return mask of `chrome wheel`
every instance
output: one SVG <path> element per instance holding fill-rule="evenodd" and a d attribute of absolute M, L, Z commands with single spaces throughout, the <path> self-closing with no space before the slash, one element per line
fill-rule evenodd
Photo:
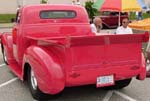
<path fill-rule="evenodd" d="M 2 46 L 2 49 L 3 59 L 6 65 L 7 64 L 8 66 L 8 62 L 6 49 Z"/>
<path fill-rule="evenodd" d="M 5 49 L 3 55 L 4 53 L 4 61 L 7 62 L 7 59 Z"/>
<path fill-rule="evenodd" d="M 146 59 L 146 77 L 150 77 L 150 63 L 149 59 Z"/>
<path fill-rule="evenodd" d="M 146 71 L 149 71 L 150 69 L 150 62 L 147 58 L 146 63 Z"/>
<path fill-rule="evenodd" d="M 30 74 L 31 72 L 31 78 L 30 76 L 31 82 L 31 84 L 34 90 L 37 90 L 37 81 L 34 74 L 33 70 L 31 70 Z"/>
<path fill-rule="evenodd" d="M 33 97 L 37 100 L 40 101 L 44 101 L 42 100 L 47 101 L 49 99 L 58 98 L 56 97 L 60 96 L 61 92 L 60 94 L 52 95 L 47 94 L 42 92 L 39 88 L 37 82 L 37 78 L 36 80 L 35 74 L 31 67 L 30 68 L 30 64 L 27 72 L 28 74 L 28 79 L 27 77 L 29 88 Z"/>

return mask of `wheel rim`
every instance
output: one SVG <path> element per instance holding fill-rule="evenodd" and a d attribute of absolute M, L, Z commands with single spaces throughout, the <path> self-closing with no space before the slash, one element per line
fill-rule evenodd
<path fill-rule="evenodd" d="M 5 49 L 4 52 L 4 61 L 7 62 L 7 59 Z"/>
<path fill-rule="evenodd" d="M 37 88 L 37 81 L 34 74 L 33 70 L 31 70 L 31 84 L 34 90 L 38 89 Z"/>

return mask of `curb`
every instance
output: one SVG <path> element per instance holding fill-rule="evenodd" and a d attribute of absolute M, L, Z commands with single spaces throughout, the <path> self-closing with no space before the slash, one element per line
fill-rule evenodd
<path fill-rule="evenodd" d="M 0 27 L 0 29 L 12 28 L 14 26 L 8 26 L 6 27 Z"/>
<path fill-rule="evenodd" d="M 1 29 L 6 28 L 12 28 L 14 24 L 12 23 L 2 23 L 1 25 L 0 23 L 0 28 L 3 28 Z"/>

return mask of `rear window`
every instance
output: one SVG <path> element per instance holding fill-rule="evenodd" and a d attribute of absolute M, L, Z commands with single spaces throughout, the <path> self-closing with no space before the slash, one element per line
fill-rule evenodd
<path fill-rule="evenodd" d="M 119 12 L 113 12 L 105 11 L 101 13 L 103 14 L 101 15 L 111 16 L 109 15 L 118 16 L 119 14 Z M 121 15 L 127 15 L 127 12 L 123 12 L 123 14 L 121 11 Z"/>
<path fill-rule="evenodd" d="M 76 16 L 76 12 L 74 11 L 41 11 L 40 14 L 40 18 L 43 19 L 58 19 L 71 18 L 75 18 Z"/>

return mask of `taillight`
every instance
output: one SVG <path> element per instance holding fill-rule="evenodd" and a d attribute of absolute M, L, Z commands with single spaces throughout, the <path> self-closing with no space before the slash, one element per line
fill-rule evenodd
<path fill-rule="evenodd" d="M 0 40 L 2 36 L 2 35 L 0 32 Z"/>
<path fill-rule="evenodd" d="M 146 31 L 143 37 L 143 42 L 147 42 L 150 41 L 149 38 L 149 32 Z"/>

